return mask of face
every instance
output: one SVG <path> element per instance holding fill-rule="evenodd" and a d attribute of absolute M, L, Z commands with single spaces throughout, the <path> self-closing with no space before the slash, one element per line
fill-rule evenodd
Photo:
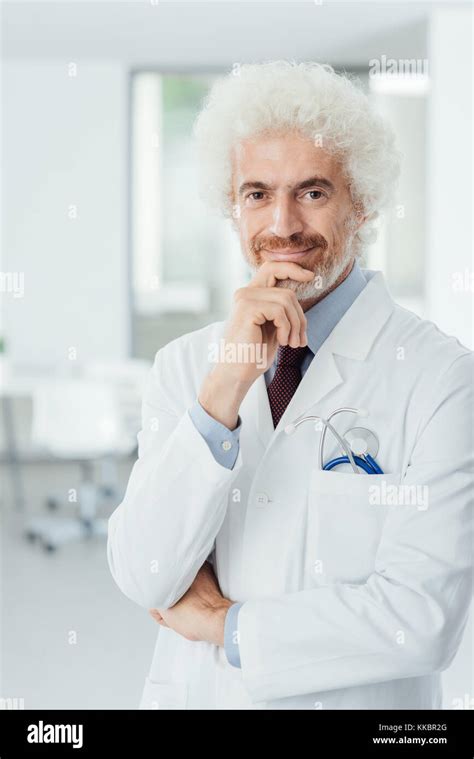
<path fill-rule="evenodd" d="M 290 132 L 282 135 L 272 135 L 243 140 L 235 146 L 232 157 L 232 186 L 235 224 L 239 234 L 242 250 L 251 267 L 256 271 L 265 261 L 293 261 L 315 273 L 315 281 L 308 284 L 287 279 L 278 282 L 278 286 L 293 289 L 300 301 L 320 299 L 350 271 L 354 255 L 352 251 L 353 236 L 363 221 L 354 209 L 347 180 L 337 159 L 318 146 L 310 139 L 297 133 Z"/>

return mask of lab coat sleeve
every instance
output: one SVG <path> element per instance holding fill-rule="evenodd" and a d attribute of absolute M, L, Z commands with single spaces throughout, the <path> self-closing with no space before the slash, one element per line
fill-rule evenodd
<path fill-rule="evenodd" d="M 167 346 L 157 353 L 142 403 L 142 425 L 138 437 L 138 458 L 131 473 L 124 499 L 111 515 L 108 524 L 107 559 L 114 580 L 125 595 L 144 608 L 169 608 L 177 602 L 191 585 L 198 571 L 208 557 L 212 560 L 216 536 L 225 517 L 228 491 L 242 464 L 240 452 L 232 471 L 216 461 L 206 442 L 195 426 L 182 399 L 179 379 L 184 370 Z"/>
<path fill-rule="evenodd" d="M 431 400 L 425 407 L 403 484 L 428 485 L 429 507 L 421 510 L 415 506 L 392 506 L 386 518 L 373 572 L 364 584 L 336 583 L 272 598 L 253 599 L 244 603 L 239 612 L 239 636 L 243 681 L 253 701 L 269 700 L 402 678 L 421 676 L 445 669 L 451 662 L 458 648 L 467 619 L 471 594 L 472 554 L 473 442 L 472 438 L 473 382 L 473 354 L 462 354 L 440 378 L 433 378 Z"/>
<path fill-rule="evenodd" d="M 239 439 L 242 423 L 239 415 L 238 420 L 238 424 L 234 430 L 230 430 L 207 413 L 196 398 L 195 403 L 190 407 L 189 412 L 191 418 L 194 424 L 206 442 L 216 460 L 228 469 L 232 469 L 236 462 L 239 450 Z M 227 450 L 223 449 L 221 444 L 224 439 L 231 443 L 231 447 Z"/>

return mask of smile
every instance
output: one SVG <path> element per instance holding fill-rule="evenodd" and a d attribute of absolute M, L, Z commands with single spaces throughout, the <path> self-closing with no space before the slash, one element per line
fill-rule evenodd
<path fill-rule="evenodd" d="M 286 250 L 271 251 L 266 249 L 263 249 L 269 258 L 269 260 L 278 261 L 295 261 L 300 259 L 306 256 L 313 248 L 309 248 L 302 251 Z"/>

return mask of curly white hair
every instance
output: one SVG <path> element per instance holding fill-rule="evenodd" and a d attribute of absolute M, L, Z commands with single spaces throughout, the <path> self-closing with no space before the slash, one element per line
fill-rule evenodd
<path fill-rule="evenodd" d="M 356 235 L 358 253 L 377 236 L 371 222 L 394 202 L 396 185 L 400 170 L 401 155 L 396 146 L 392 128 L 375 110 L 355 78 L 339 74 L 330 65 L 313 62 L 271 61 L 265 63 L 236 65 L 231 73 L 215 81 L 194 126 L 201 181 L 201 194 L 208 203 L 228 217 L 232 217 L 231 170 L 231 151 L 234 144 L 243 138 L 295 129 L 340 159 L 349 183 L 352 199 L 369 219 Z"/>

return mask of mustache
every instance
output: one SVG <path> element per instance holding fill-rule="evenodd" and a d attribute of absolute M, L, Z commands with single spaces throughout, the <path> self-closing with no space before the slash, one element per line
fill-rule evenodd
<path fill-rule="evenodd" d="M 282 249 L 288 249 L 303 250 L 315 247 L 319 248 L 323 251 L 327 250 L 328 246 L 327 240 L 320 233 L 315 233 L 311 235 L 295 234 L 285 238 L 275 236 L 267 237 L 259 237 L 252 241 L 250 246 L 251 250 L 254 254 L 258 252 L 263 248 L 275 252 Z"/>

